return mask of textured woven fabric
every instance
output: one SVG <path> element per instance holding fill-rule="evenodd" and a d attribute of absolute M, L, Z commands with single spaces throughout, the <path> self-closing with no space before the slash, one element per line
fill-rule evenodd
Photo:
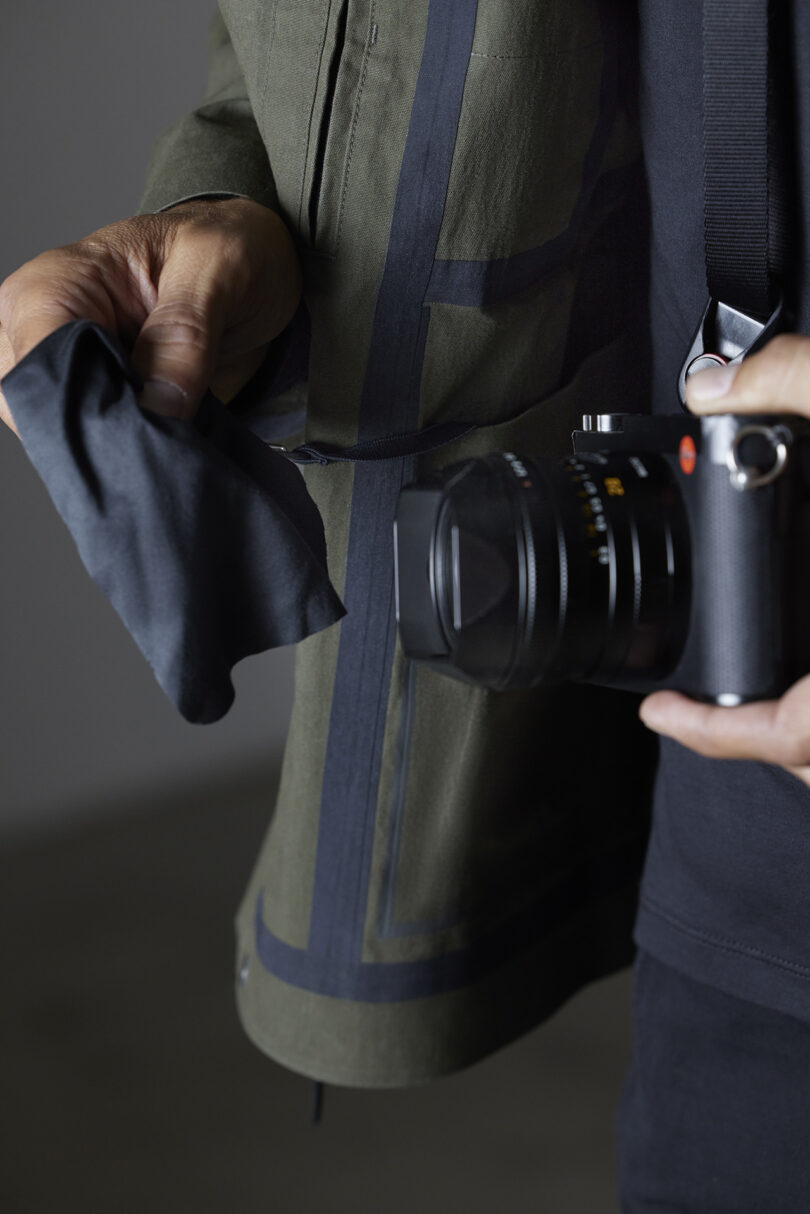
<path fill-rule="evenodd" d="M 323 525 L 298 470 L 269 448 L 209 393 L 192 421 L 168 418 L 138 407 L 138 379 L 116 341 L 96 324 L 80 321 L 65 325 L 41 343 L 4 378 L 2 386 L 26 451 L 72 535 L 87 570 L 109 598 L 152 667 L 161 687 L 187 720 L 204 724 L 219 719 L 232 704 L 231 667 L 248 654 L 295 642 L 330 625 L 345 613 L 327 575 Z"/>
<path fill-rule="evenodd" d="M 669 740 L 662 741 L 651 836 L 635 938 L 646 951 L 694 979 L 781 1012 L 810 1020 L 810 895 L 806 878 L 810 854 L 810 793 L 805 785 L 782 769 L 759 762 L 707 760 Z M 654 409 L 666 414 L 676 408 L 679 367 L 706 302 L 705 270 L 702 253 L 701 123 L 699 110 L 689 103 L 700 92 L 700 60 L 693 52 L 700 40 L 700 8 L 684 5 L 675 10 L 666 0 L 644 0 L 641 6 L 642 118 L 654 229 L 651 302 L 654 348 Z M 810 9 L 798 5 L 791 21 L 796 99 L 798 189 L 795 200 L 801 240 L 793 252 L 798 332 L 810 335 L 810 179 Z"/>

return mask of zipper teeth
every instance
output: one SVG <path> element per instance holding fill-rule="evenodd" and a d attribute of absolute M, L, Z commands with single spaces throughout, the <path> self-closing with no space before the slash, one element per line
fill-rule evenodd
<path fill-rule="evenodd" d="M 308 217 L 311 244 L 315 242 L 320 196 L 327 144 L 336 90 L 337 79 L 346 39 L 348 8 L 348 0 L 343 0 L 337 22 L 336 41 L 329 67 L 326 98 L 320 124 L 310 194 Z"/>

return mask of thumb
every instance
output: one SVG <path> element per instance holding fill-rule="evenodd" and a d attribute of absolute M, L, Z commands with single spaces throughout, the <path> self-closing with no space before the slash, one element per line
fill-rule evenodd
<path fill-rule="evenodd" d="M 725 412 L 791 412 L 810 417 L 810 338 L 791 334 L 782 334 L 775 337 L 760 351 L 739 363 L 699 372 L 686 381 L 686 402 L 691 411 L 698 414 Z"/>
<path fill-rule="evenodd" d="M 157 302 L 145 321 L 134 344 L 131 361 L 145 384 L 139 402 L 143 407 L 162 414 L 189 419 L 193 416 L 211 379 L 224 326 L 225 300 L 210 267 L 194 250 L 178 247 L 167 259 L 159 278 Z"/>

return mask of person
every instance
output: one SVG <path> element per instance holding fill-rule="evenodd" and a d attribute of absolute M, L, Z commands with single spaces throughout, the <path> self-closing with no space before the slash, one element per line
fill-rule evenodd
<path fill-rule="evenodd" d="M 404 660 L 393 626 L 391 523 L 399 489 L 408 478 L 460 458 L 506 448 L 563 456 L 581 412 L 647 408 L 650 394 L 649 319 L 652 315 L 652 395 L 657 408 L 671 409 L 672 351 L 689 337 L 703 288 L 693 151 L 695 13 L 641 0 L 639 34 L 626 5 L 584 1 L 502 6 L 464 1 L 294 6 L 225 0 L 212 25 L 209 82 L 203 103 L 159 141 L 139 215 L 28 262 L 0 286 L 0 376 L 65 321 L 95 318 L 124 340 L 145 383 L 142 406 L 188 418 L 208 386 L 248 418 L 260 384 L 260 412 L 294 431 L 306 402 L 306 436 L 344 445 L 454 417 L 477 422 L 480 429 L 439 453 L 363 466 L 306 469 L 307 482 L 325 520 L 331 575 L 349 611 L 344 621 L 298 646 L 295 702 L 278 803 L 237 920 L 238 1008 L 248 1035 L 277 1060 L 319 1080 L 379 1087 L 421 1081 L 470 1063 L 539 1022 L 581 985 L 628 962 L 655 752 L 630 695 L 585 685 L 497 693 L 451 680 Z M 648 697 L 641 710 L 647 725 L 674 740 L 663 743 L 637 936 L 636 1049 L 622 1108 L 622 1184 L 625 1209 L 793 1209 L 808 1180 L 797 1146 L 810 1121 L 804 1090 L 786 1082 L 807 1055 L 805 909 L 799 875 L 806 828 L 810 686 L 804 679 L 776 704 L 712 710 L 666 692 Z M 810 323 L 800 308 L 796 335 L 776 338 L 729 382 L 695 376 L 688 399 L 693 408 L 810 412 Z M 652 219 L 652 296 L 648 306 L 647 169 Z M 808 46 L 805 15 L 796 8 L 794 46 Z M 726 1115 L 731 1085 L 739 1119 Z M 676 114 L 678 142 L 666 144 Z M 796 50 L 801 80 L 810 69 Z"/>

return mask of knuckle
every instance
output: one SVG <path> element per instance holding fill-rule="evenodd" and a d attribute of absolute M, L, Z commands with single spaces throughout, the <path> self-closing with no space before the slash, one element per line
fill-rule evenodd
<path fill-rule="evenodd" d="M 34 307 L 56 295 L 70 277 L 67 268 L 70 262 L 70 246 L 63 249 L 53 249 L 42 252 L 13 271 L 0 285 L 0 314 L 24 307 Z"/>
<path fill-rule="evenodd" d="M 203 352 L 207 350 L 210 342 L 210 326 L 202 310 L 197 310 L 194 306 L 171 304 L 156 306 L 142 332 L 143 340 L 152 345 L 172 346 L 177 345 Z"/>
<path fill-rule="evenodd" d="M 0 285 L 0 324 L 12 335 L 21 323 L 42 308 L 49 297 L 50 284 L 48 279 L 38 274 L 34 268 L 34 262 L 27 262 L 12 273 Z"/>
<path fill-rule="evenodd" d="M 136 216 L 118 222 L 109 229 L 108 245 L 114 256 L 127 261 L 144 257 L 153 251 L 164 250 L 168 226 L 162 216 Z"/>
<path fill-rule="evenodd" d="M 192 219 L 178 232 L 173 252 L 175 256 L 196 259 L 208 265 L 212 260 L 219 263 L 238 264 L 247 258 L 247 245 L 244 230 L 231 219 Z"/>
<path fill-rule="evenodd" d="M 25 285 L 28 262 L 10 274 L 0 284 L 0 317 L 9 310 Z"/>
<path fill-rule="evenodd" d="M 71 247 L 77 259 L 83 263 L 105 271 L 125 280 L 139 276 L 144 269 L 150 269 L 154 265 L 159 266 L 164 245 L 164 230 L 145 221 L 156 217 L 140 217 L 136 216 L 119 221 L 93 232 Z"/>
<path fill-rule="evenodd" d="M 104 236 L 104 228 L 96 232 L 92 233 L 71 245 L 66 247 L 67 251 L 79 257 L 96 262 L 105 262 L 110 254 L 110 240 Z"/>
<path fill-rule="evenodd" d="M 72 279 L 79 283 L 88 283 L 102 281 L 113 283 L 119 282 L 126 277 L 126 259 L 114 244 L 99 234 L 95 233 L 66 250 L 70 256 L 69 272 Z"/>

